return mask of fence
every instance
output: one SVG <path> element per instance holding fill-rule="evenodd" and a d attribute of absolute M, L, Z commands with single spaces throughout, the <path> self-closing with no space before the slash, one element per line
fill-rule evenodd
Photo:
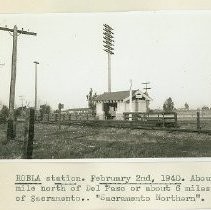
<path fill-rule="evenodd" d="M 65 113 L 61 114 L 61 117 L 59 117 L 59 113 L 56 113 L 46 114 L 41 117 L 42 116 L 37 116 L 37 121 L 45 123 L 55 123 L 70 124 L 83 124 L 85 123 L 90 125 L 90 123 L 95 124 L 93 121 L 96 121 L 96 124 L 100 123 L 105 125 L 110 124 L 114 125 L 116 122 L 117 126 L 121 124 L 127 125 L 125 124 L 132 124 L 129 122 L 125 122 L 128 121 L 132 121 L 137 125 L 156 127 L 156 126 L 171 127 L 176 127 L 177 125 L 177 114 L 173 112 L 171 113 L 151 113 L 131 112 L 125 112 L 124 115 L 124 120 L 99 120 L 94 116 L 90 113 Z"/>
<path fill-rule="evenodd" d="M 75 121 L 90 120 L 94 120 L 96 119 L 95 116 L 92 115 L 92 113 L 62 113 L 61 116 L 61 122 L 73 121 L 77 120 Z M 37 121 L 48 122 L 58 122 L 59 120 L 59 113 L 53 113 L 49 114 L 44 114 L 43 116 L 39 115 L 36 118 Z"/>
<path fill-rule="evenodd" d="M 178 116 L 178 119 L 192 120 L 196 118 L 197 114 L 195 113 L 199 112 L 200 114 L 201 119 L 207 119 L 211 118 L 211 110 L 177 110 L 176 112 Z"/>
<path fill-rule="evenodd" d="M 87 125 L 106 125 L 104 126 L 110 125 L 115 126 L 115 124 L 120 127 L 120 125 L 125 126 L 133 125 L 147 127 L 178 127 L 182 129 L 190 129 L 197 130 L 202 129 L 207 130 L 211 130 L 211 118 L 204 112 L 198 112 L 198 118 L 197 116 L 197 112 L 193 112 L 185 113 L 187 112 L 182 113 L 171 112 L 167 113 L 161 112 L 148 113 L 138 112 L 124 112 L 124 120 L 99 120 L 89 112 L 79 113 L 61 113 L 61 117 L 59 117 L 59 113 L 46 114 L 42 116 L 36 116 L 38 122 L 49 123 L 54 123 L 70 125 L 70 124 Z"/>
<path fill-rule="evenodd" d="M 178 124 L 179 124 L 181 128 L 185 128 L 192 129 L 198 128 L 202 129 L 211 130 L 211 110 L 194 110 L 180 111 L 181 110 L 177 111 Z M 197 116 L 197 112 L 198 114 L 198 119 Z"/>
<path fill-rule="evenodd" d="M 124 115 L 124 120 L 134 121 L 138 121 L 143 124 L 147 124 L 153 126 L 164 126 L 169 127 L 171 126 L 176 127 L 177 125 L 177 113 L 173 112 L 166 113 L 162 112 L 151 113 L 133 112 L 125 112 Z"/>

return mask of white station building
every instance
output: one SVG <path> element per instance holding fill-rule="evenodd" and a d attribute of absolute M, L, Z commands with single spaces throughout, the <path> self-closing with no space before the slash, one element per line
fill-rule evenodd
<path fill-rule="evenodd" d="M 149 111 L 149 104 L 152 99 L 151 99 L 147 93 L 143 93 L 142 91 L 138 90 L 131 90 L 133 91 L 127 90 L 129 91 L 108 92 L 102 93 L 104 94 L 99 95 L 95 98 L 96 108 L 96 117 L 101 120 L 108 119 L 124 120 L 124 113 L 127 112 L 142 112 L 144 113 Z"/>

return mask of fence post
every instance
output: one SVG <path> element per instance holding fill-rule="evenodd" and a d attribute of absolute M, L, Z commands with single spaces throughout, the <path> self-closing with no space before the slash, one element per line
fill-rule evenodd
<path fill-rule="evenodd" d="M 200 130 L 201 129 L 200 116 L 200 112 L 197 112 L 197 130 Z"/>
<path fill-rule="evenodd" d="M 27 152 L 28 140 L 29 124 L 29 114 L 27 109 L 25 112 L 24 110 L 24 118 L 25 122 L 24 120 L 23 131 L 24 140 L 23 145 L 23 158 L 26 159 L 27 157 Z"/>
<path fill-rule="evenodd" d="M 128 116 L 129 117 L 129 121 L 132 121 L 133 119 L 133 114 L 130 112 Z"/>
<path fill-rule="evenodd" d="M 162 126 L 165 127 L 165 113 L 161 114 L 163 115 L 163 122 Z"/>
<path fill-rule="evenodd" d="M 15 127 L 14 129 L 15 125 L 15 124 L 14 120 L 9 119 L 7 123 L 8 123 L 7 134 L 7 140 L 10 141 L 8 140 L 13 140 L 16 138 Z"/>
<path fill-rule="evenodd" d="M 28 137 L 27 152 L 27 159 L 32 159 L 33 149 L 34 134 L 34 130 L 35 114 L 35 110 L 32 108 L 30 108 L 29 123 L 29 130 Z"/>
<path fill-rule="evenodd" d="M 175 111 L 174 115 L 175 121 L 175 127 L 177 127 L 178 120 L 177 119 L 177 113 Z"/>
<path fill-rule="evenodd" d="M 58 120 L 59 130 L 61 130 L 61 109 L 59 105 L 59 119 Z"/>

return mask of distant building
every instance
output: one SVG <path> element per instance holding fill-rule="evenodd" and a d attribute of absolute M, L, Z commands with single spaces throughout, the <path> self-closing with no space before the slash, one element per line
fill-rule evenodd
<path fill-rule="evenodd" d="M 182 108 L 178 108 L 177 111 L 189 111 L 189 108 L 184 108 L 186 107 Z"/>
<path fill-rule="evenodd" d="M 61 112 L 63 113 L 67 113 L 69 114 L 76 113 L 74 114 L 78 113 L 76 114 L 86 113 L 90 113 L 92 110 L 89 108 L 71 108 L 73 109 L 68 109 Z"/>
<path fill-rule="evenodd" d="M 142 91 L 138 90 L 133 90 L 132 93 L 132 105 L 130 109 L 130 91 L 107 92 L 106 92 L 101 95 L 96 96 L 95 100 L 96 104 L 96 117 L 97 117 L 102 120 L 105 119 L 113 119 L 122 120 L 124 116 L 123 112 L 131 112 L 129 111 L 136 112 L 148 112 L 149 110 L 149 104 L 152 99 L 149 97 L 147 93 L 143 93 Z"/>

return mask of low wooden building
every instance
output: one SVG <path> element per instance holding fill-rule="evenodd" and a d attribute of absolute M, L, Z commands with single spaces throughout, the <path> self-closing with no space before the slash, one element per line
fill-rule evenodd
<path fill-rule="evenodd" d="M 99 95 L 95 98 L 96 108 L 96 117 L 101 120 L 106 119 L 112 119 L 123 120 L 124 114 L 122 113 L 127 112 L 148 112 L 149 110 L 149 104 L 152 99 L 151 99 L 147 93 L 143 93 L 142 91 L 138 90 L 133 90 L 131 91 L 127 90 L 129 91 L 108 92 L 102 93 L 104 94 Z"/>

